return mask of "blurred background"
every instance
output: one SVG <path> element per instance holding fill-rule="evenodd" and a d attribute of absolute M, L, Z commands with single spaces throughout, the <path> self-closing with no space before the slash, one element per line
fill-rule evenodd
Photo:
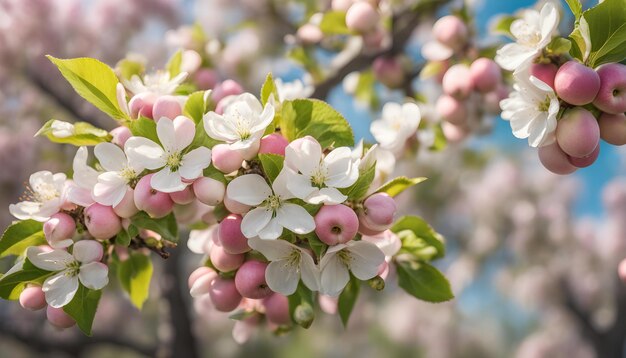
<path fill-rule="evenodd" d="M 488 129 L 438 151 L 421 150 L 398 161 L 397 173 L 429 177 L 428 181 L 400 196 L 401 212 L 423 216 L 447 238 L 448 254 L 439 265 L 451 282 L 457 299 L 445 304 L 429 304 L 416 301 L 389 282 L 383 294 L 367 291 L 360 299 L 346 331 L 337 317 L 320 312 L 310 330 L 301 329 L 276 337 L 266 329 L 257 329 L 246 343 L 238 344 L 233 338 L 234 322 L 188 297 L 186 279 L 201 258 L 188 252 L 184 244 L 167 262 L 156 261 L 150 299 L 142 312 L 136 311 L 113 283 L 103 297 L 94 324 L 94 337 L 86 338 L 76 329 L 57 331 L 45 321 L 45 313 L 24 311 L 15 302 L 0 302 L 0 357 L 61 356 L 118 357 L 160 356 L 275 357 L 510 357 L 623 357 L 626 332 L 626 286 L 617 279 L 617 264 L 626 257 L 626 150 L 603 145 L 598 162 L 567 177 L 554 176 L 541 167 L 535 153 L 511 134 L 509 124 L 499 118 L 487 118 Z M 0 0 L 0 226 L 6 227 L 12 220 L 7 207 L 22 194 L 24 181 L 36 170 L 69 171 L 75 148 L 68 145 L 54 145 L 33 135 L 46 120 L 87 121 L 111 130 L 116 124 L 78 97 L 43 55 L 65 58 L 86 56 L 98 58 L 112 66 L 125 57 L 145 60 L 147 70 L 161 68 L 179 46 L 209 53 L 216 81 L 232 78 L 256 94 L 268 71 L 287 81 L 306 76 L 302 65 L 286 56 L 293 53 L 293 35 L 307 12 L 329 6 L 324 0 Z M 372 140 L 368 125 L 380 115 L 380 108 L 348 94 L 339 81 L 324 97 L 353 124 L 357 138 Z M 492 17 L 535 5 L 533 1 L 474 0 L 470 2 L 479 41 L 492 44 L 504 39 L 488 35 Z M 442 1 L 432 14 L 423 17 L 408 40 L 404 53 L 419 62 L 419 46 L 428 36 L 434 20 L 460 4 Z M 401 101 L 406 93 L 375 85 L 378 102 Z M 341 51 L 318 50 L 315 61 L 333 66 Z M 428 97 L 429 84 L 416 81 L 411 85 Z M 4 258 L 0 263 L 3 273 L 12 263 Z M 395 6 L 416 1 L 389 1 Z"/>

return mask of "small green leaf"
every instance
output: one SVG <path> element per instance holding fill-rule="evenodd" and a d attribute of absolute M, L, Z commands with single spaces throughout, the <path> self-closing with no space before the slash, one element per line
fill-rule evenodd
<path fill-rule="evenodd" d="M 291 101 L 285 101 L 282 107 L 282 111 L 280 119 L 280 126 L 282 133 L 289 141 L 309 135 L 313 137 L 320 143 L 323 148 L 347 146 L 354 146 L 354 136 L 351 127 L 343 116 L 329 105 L 323 101 L 312 99 L 298 99 Z"/>
<path fill-rule="evenodd" d="M 369 188 L 375 177 L 376 169 L 376 165 L 372 165 L 369 169 L 367 169 L 359 174 L 359 177 L 355 183 L 351 186 L 347 188 L 340 189 L 340 192 L 347 196 L 349 201 L 356 201 L 361 199 L 365 197 L 367 193 Z"/>
<path fill-rule="evenodd" d="M 46 244 L 46 240 L 43 231 L 43 223 L 33 220 L 17 221 L 7 228 L 0 239 L 0 257 L 4 257 L 10 255 L 22 255 L 26 249 L 31 246 L 36 246 Z"/>
<path fill-rule="evenodd" d="M 78 326 L 84 334 L 91 336 L 93 322 L 102 292 L 101 290 L 92 290 L 85 287 L 81 283 L 72 301 L 62 308 L 63 310 L 75 320 Z"/>
<path fill-rule="evenodd" d="M 577 20 L 582 16 L 583 10 L 582 3 L 578 0 L 564 0 L 566 1 L 576 20 Z"/>
<path fill-rule="evenodd" d="M 47 58 L 57 66 L 61 73 L 73 87 L 78 94 L 102 111 L 115 119 L 128 119 L 128 117 L 120 108 L 117 99 L 117 85 L 119 82 L 113 70 L 105 64 L 95 59 L 91 58 L 59 59 L 48 55 Z"/>
<path fill-rule="evenodd" d="M 131 121 L 129 127 L 131 131 L 134 136 L 144 137 L 153 141 L 158 144 L 160 144 L 157 133 L 156 126 L 156 122 L 150 119 L 143 117 Z"/>
<path fill-rule="evenodd" d="M 25 258 L 21 269 L 5 275 L 0 278 L 0 298 L 7 299 L 18 299 L 20 293 L 27 283 L 36 283 L 41 285 L 46 278 L 53 274 L 53 272 L 43 270 L 35 266 L 26 258 Z"/>
<path fill-rule="evenodd" d="M 52 125 L 55 122 L 67 123 L 53 119 L 45 123 L 44 126 L 34 135 L 38 136 L 45 135 L 51 142 L 58 143 L 71 144 L 77 146 L 93 146 L 103 142 L 110 141 L 112 137 L 107 131 L 96 127 L 89 123 L 85 122 L 77 122 L 72 124 L 66 123 L 72 125 L 72 134 L 68 136 L 59 137 L 55 135 Z"/>
<path fill-rule="evenodd" d="M 276 101 L 277 99 L 278 101 L 278 94 L 276 86 L 271 73 L 268 73 L 268 74 L 264 83 L 261 90 L 261 101 L 264 107 L 269 100 L 269 98 L 273 95 Z"/>
<path fill-rule="evenodd" d="M 572 49 L 572 54 L 578 54 L 577 51 L 583 54 L 583 61 L 589 66 L 593 68 L 605 63 L 614 62 L 619 62 L 626 59 L 626 0 L 606 0 L 591 8 L 585 11 L 579 20 L 575 30 L 570 36 L 574 41 L 576 45 Z M 584 56 L 585 52 L 581 45 L 580 37 L 585 38 L 585 22 L 588 26 L 588 43 L 585 49 L 589 52 L 589 56 Z"/>
<path fill-rule="evenodd" d="M 320 30 L 325 34 L 330 35 L 350 35 L 354 33 L 347 27 L 345 19 L 346 15 L 346 11 L 329 11 L 325 12 L 319 25 Z"/>
<path fill-rule="evenodd" d="M 360 288 L 360 281 L 351 274 L 350 276 L 350 280 L 344 289 L 339 296 L 338 301 L 338 311 L 342 321 L 344 327 L 347 327 L 347 324 L 359 294 Z"/>
<path fill-rule="evenodd" d="M 399 285 L 402 288 L 408 293 L 417 298 L 424 301 L 437 303 L 447 301 L 454 297 L 449 283 L 443 274 L 434 267 L 426 263 L 411 261 L 399 261 L 396 266 L 398 275 Z"/>
<path fill-rule="evenodd" d="M 415 216 L 405 216 L 398 219 L 391 228 L 391 231 L 397 234 L 401 233 L 403 231 L 408 230 L 412 232 L 416 238 L 423 240 L 427 245 L 436 248 L 436 255 L 432 258 L 442 258 L 445 254 L 445 249 L 444 238 L 438 233 L 422 218 Z M 424 247 L 420 244 L 414 243 L 416 242 L 406 235 L 400 235 L 401 238 L 405 238 L 402 248 L 406 253 L 415 253 L 415 250 L 422 250 Z"/>
<path fill-rule="evenodd" d="M 571 40 L 564 38 L 560 37 L 556 37 L 547 45 L 546 50 L 550 53 L 560 55 L 569 53 L 572 46 Z"/>
<path fill-rule="evenodd" d="M 437 152 L 437 151 L 441 151 L 447 147 L 447 139 L 440 124 L 436 124 L 433 128 L 434 136 L 434 141 L 430 147 L 429 146 L 429 150 Z"/>
<path fill-rule="evenodd" d="M 313 322 L 315 317 L 314 306 L 314 293 L 300 282 L 295 293 L 289 296 L 288 296 L 290 316 L 295 323 L 305 328 L 309 328 Z"/>
<path fill-rule="evenodd" d="M 427 178 L 424 177 L 412 178 L 402 176 L 393 179 L 386 183 L 376 190 L 376 194 L 382 192 L 386 193 L 392 197 L 396 196 L 405 190 L 409 188 L 426 180 Z"/>
<path fill-rule="evenodd" d="M 275 154 L 259 154 L 259 158 L 261 162 L 264 172 L 270 181 L 273 182 L 279 174 L 283 168 L 285 158 L 283 156 Z"/>
<path fill-rule="evenodd" d="M 126 58 L 119 61 L 116 65 L 116 69 L 121 78 L 129 80 L 134 76 L 141 76 L 145 70 L 145 66 L 142 62 L 136 61 L 131 60 Z"/>
<path fill-rule="evenodd" d="M 181 73 L 182 55 L 182 50 L 178 50 L 177 52 L 173 54 L 166 65 L 166 68 L 170 75 L 170 78 L 174 78 L 176 76 Z"/>
<path fill-rule="evenodd" d="M 183 112 L 184 115 L 192 119 L 197 125 L 202 123 L 205 112 L 205 108 L 204 95 L 205 91 L 198 91 L 191 94 L 188 98 L 185 105 Z M 204 130 L 203 126 L 202 128 L 203 132 Z"/>
<path fill-rule="evenodd" d="M 509 37 L 514 38 L 510 30 L 512 23 L 518 18 L 514 16 L 502 16 L 494 20 L 490 28 L 493 33 L 498 34 L 505 35 Z"/>
<path fill-rule="evenodd" d="M 178 242 L 178 228 L 174 214 L 172 213 L 162 218 L 151 218 L 146 212 L 140 212 L 131 218 L 131 223 L 139 228 L 151 230 L 159 234 L 164 239 L 173 242 Z"/>
<path fill-rule="evenodd" d="M 220 142 L 208 136 L 207 132 L 205 131 L 203 122 L 201 119 L 196 125 L 195 133 L 194 138 L 192 142 L 188 147 L 188 151 L 201 147 L 213 148 L 216 144 L 220 143 Z"/>
<path fill-rule="evenodd" d="M 129 229 L 123 229 L 119 232 L 117 236 L 116 235 L 115 244 L 118 245 L 124 246 L 126 247 L 130 245 L 132 239 L 137 236 L 139 232 L 138 228 L 134 225 L 130 224 L 128 228 Z"/>
<path fill-rule="evenodd" d="M 213 166 L 214 165 L 210 165 L 210 166 L 204 169 L 203 174 L 204 177 L 208 177 L 219 181 L 225 184 L 229 183 L 228 182 L 224 174 Z"/>
<path fill-rule="evenodd" d="M 131 253 L 130 257 L 126 261 L 120 262 L 118 270 L 118 277 L 124 289 L 128 294 L 132 304 L 141 310 L 149 295 L 149 289 L 153 271 L 152 261 L 149 256 L 139 253 Z"/>

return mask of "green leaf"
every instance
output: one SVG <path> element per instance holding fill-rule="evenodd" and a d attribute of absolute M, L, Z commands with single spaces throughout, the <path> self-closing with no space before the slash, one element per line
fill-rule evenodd
<path fill-rule="evenodd" d="M 63 310 L 75 320 L 78 326 L 84 334 L 91 336 L 93 322 L 102 292 L 101 290 L 92 290 L 85 287 L 81 283 L 72 301 L 62 308 Z"/>
<path fill-rule="evenodd" d="M 402 288 L 408 293 L 417 298 L 424 301 L 437 303 L 447 301 L 454 298 L 449 283 L 443 274 L 434 267 L 426 263 L 411 261 L 400 261 L 396 263 L 399 285 Z"/>
<path fill-rule="evenodd" d="M 178 50 L 177 52 L 173 54 L 171 58 L 167 61 L 166 68 L 170 75 L 170 78 L 174 78 L 176 76 L 181 73 L 182 55 L 182 50 Z"/>
<path fill-rule="evenodd" d="M 262 87 L 260 95 L 261 95 L 261 101 L 264 107 L 267 102 L 268 102 L 270 97 L 274 95 L 275 100 L 278 100 L 278 94 L 276 86 L 271 73 L 268 73 L 268 74 L 264 83 Z"/>
<path fill-rule="evenodd" d="M 217 180 L 225 184 L 229 183 L 226 179 L 224 174 L 213 166 L 214 165 L 210 165 L 210 166 L 204 169 L 203 174 L 204 177 L 209 177 L 213 179 Z"/>
<path fill-rule="evenodd" d="M 314 293 L 301 283 L 299 281 L 298 287 L 295 293 L 289 296 L 288 296 L 290 316 L 295 323 L 305 328 L 309 328 L 313 322 L 315 317 L 314 306 Z"/>
<path fill-rule="evenodd" d="M 372 108 L 376 108 L 379 104 L 378 92 L 376 89 L 376 84 L 378 83 L 374 75 L 373 71 L 365 71 L 360 73 L 354 95 L 358 100 L 369 105 Z"/>
<path fill-rule="evenodd" d="M 159 234 L 164 239 L 173 242 L 178 242 L 178 228 L 174 214 L 172 213 L 162 218 L 151 218 L 146 212 L 140 212 L 131 218 L 131 223 L 139 228 L 151 230 Z"/>
<path fill-rule="evenodd" d="M 322 256 L 323 252 L 327 249 L 328 245 L 321 241 L 314 232 L 313 232 L 306 235 L 305 236 L 309 244 L 309 245 L 319 260 Z"/>
<path fill-rule="evenodd" d="M 576 20 L 577 20 L 582 16 L 583 10 L 582 3 L 578 0 L 565 0 L 567 3 L 570 9 L 574 15 Z"/>
<path fill-rule="evenodd" d="M 437 151 L 441 151 L 447 147 L 447 139 L 440 124 L 436 124 L 432 129 L 433 129 L 435 136 L 433 144 L 429 147 L 429 150 L 437 152 Z"/>
<path fill-rule="evenodd" d="M 309 135 L 313 137 L 320 143 L 323 148 L 347 146 L 354 146 L 354 136 L 351 127 L 342 115 L 325 102 L 313 99 L 297 99 L 292 101 L 284 101 L 282 108 L 282 114 L 280 120 L 280 126 L 282 133 L 289 141 Z"/>
<path fill-rule="evenodd" d="M 491 31 L 496 34 L 506 35 L 507 36 L 513 38 L 513 36 L 510 30 L 511 24 L 518 18 L 514 16 L 501 16 L 494 20 L 491 26 Z"/>
<path fill-rule="evenodd" d="M 350 35 L 354 33 L 347 27 L 345 19 L 346 15 L 346 11 L 329 11 L 324 13 L 324 15 L 319 25 L 320 30 L 325 34 L 330 35 Z"/>
<path fill-rule="evenodd" d="M 391 228 L 391 231 L 397 234 L 401 237 L 403 243 L 402 248 L 405 252 L 416 255 L 421 252 L 424 248 L 422 244 L 415 241 L 415 239 L 421 239 L 428 245 L 436 249 L 436 253 L 432 258 L 442 258 L 445 254 L 445 245 L 443 236 L 438 233 L 422 218 L 415 216 L 405 216 L 398 219 Z M 405 229 L 413 233 L 415 238 L 414 239 L 406 235 L 400 235 Z"/>
<path fill-rule="evenodd" d="M 116 237 L 115 242 L 116 245 L 126 246 L 126 247 L 130 245 L 132 239 L 137 236 L 139 232 L 138 228 L 134 225 L 130 224 L 128 228 L 129 229 L 122 229 L 118 234 Z"/>
<path fill-rule="evenodd" d="M 130 80 L 134 75 L 139 76 L 143 74 L 145 70 L 145 66 L 142 62 L 136 61 L 131 60 L 126 58 L 119 61 L 116 65 L 116 69 L 121 78 L 128 80 Z"/>
<path fill-rule="evenodd" d="M 129 259 L 120 263 L 118 270 L 118 277 L 124 289 L 129 295 L 132 304 L 141 310 L 149 295 L 149 290 L 153 269 L 152 262 L 149 256 L 139 253 L 131 253 Z"/>
<path fill-rule="evenodd" d="M 344 289 L 341 293 L 338 299 L 338 311 L 342 321 L 344 327 L 347 327 L 347 324 L 359 294 L 360 286 L 360 281 L 350 274 L 350 280 Z"/>
<path fill-rule="evenodd" d="M 158 144 L 160 144 L 157 133 L 156 126 L 156 122 L 150 119 L 143 117 L 131 121 L 129 127 L 133 135 L 136 136 L 144 137 L 153 141 Z"/>
<path fill-rule="evenodd" d="M 205 108 L 204 95 L 205 91 L 198 91 L 191 94 L 188 98 L 185 105 L 183 112 L 184 115 L 192 119 L 197 125 L 203 122 L 203 117 L 205 113 Z M 202 128 L 203 132 L 204 130 L 203 126 Z"/>
<path fill-rule="evenodd" d="M 367 169 L 359 174 L 359 177 L 355 183 L 351 186 L 347 188 L 339 189 L 343 194 L 348 196 L 348 200 L 352 201 L 356 201 L 361 199 L 365 197 L 367 193 L 369 188 L 375 177 L 376 169 L 376 165 L 372 165 L 369 169 Z"/>
<path fill-rule="evenodd" d="M 261 162 L 264 172 L 270 181 L 273 182 L 279 174 L 283 168 L 285 158 L 283 156 L 275 154 L 259 154 L 259 158 Z"/>
<path fill-rule="evenodd" d="M 376 194 L 382 192 L 386 193 L 392 197 L 396 196 L 405 190 L 409 188 L 426 180 L 427 178 L 424 177 L 412 178 L 402 176 L 393 179 L 386 183 L 376 190 Z"/>
<path fill-rule="evenodd" d="M 0 298 L 7 299 L 18 299 L 20 293 L 27 283 L 36 283 L 41 285 L 46 278 L 53 274 L 53 272 L 43 270 L 35 266 L 26 258 L 25 258 L 21 269 L 9 274 L 6 274 L 0 278 Z"/>
<path fill-rule="evenodd" d="M 23 221 L 18 221 L 7 228 L 0 239 L 0 257 L 4 257 L 10 255 L 22 255 L 26 249 L 31 246 L 36 246 L 46 244 L 46 240 L 43 231 L 43 223 L 33 220 L 25 220 Z"/>
<path fill-rule="evenodd" d="M 626 58 L 626 0 L 606 0 L 591 8 L 584 12 L 583 16 L 588 24 L 591 43 L 591 49 L 589 57 L 586 62 L 589 66 L 594 68 L 602 64 L 610 62 L 619 62 Z M 582 17 L 580 22 L 582 24 Z"/>
<path fill-rule="evenodd" d="M 550 53 L 560 55 L 569 53 L 572 46 L 571 40 L 564 38 L 560 37 L 556 37 L 547 45 L 546 50 Z"/>
<path fill-rule="evenodd" d="M 220 142 L 208 136 L 207 132 L 205 131 L 203 122 L 201 119 L 196 125 L 195 133 L 194 138 L 192 142 L 188 147 L 187 151 L 190 151 L 199 147 L 204 147 L 211 148 Z"/>
<path fill-rule="evenodd" d="M 128 117 L 120 108 L 117 99 L 117 92 L 116 87 L 119 82 L 113 70 L 105 64 L 95 59 L 89 58 L 60 59 L 47 55 L 47 58 L 57 66 L 61 73 L 67 80 L 78 94 L 102 111 L 115 119 L 128 119 Z"/>
<path fill-rule="evenodd" d="M 34 135 L 37 136 L 45 135 L 51 142 L 58 143 L 71 144 L 77 146 L 93 146 L 103 142 L 110 141 L 112 137 L 107 131 L 96 127 L 89 123 L 85 122 L 78 122 L 71 124 L 73 127 L 73 134 L 66 137 L 58 137 L 54 135 L 54 131 L 51 125 L 55 122 L 67 123 L 53 119 L 45 123 L 43 127 Z"/>

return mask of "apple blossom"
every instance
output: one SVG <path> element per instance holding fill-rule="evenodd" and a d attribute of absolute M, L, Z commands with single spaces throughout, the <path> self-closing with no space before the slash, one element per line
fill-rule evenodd
<path fill-rule="evenodd" d="M 272 133 L 261 138 L 259 150 L 259 154 L 267 154 L 265 153 L 280 155 L 285 156 L 285 149 L 290 143 L 283 136 L 278 133 Z"/>
<path fill-rule="evenodd" d="M 385 256 L 381 250 L 375 245 L 366 241 L 350 241 L 345 244 L 340 244 L 330 247 L 320 261 L 320 292 L 330 296 L 338 296 L 350 280 L 349 271 L 359 280 L 368 280 L 376 276 L 380 265 L 385 260 Z"/>
<path fill-rule="evenodd" d="M 382 118 L 372 122 L 370 129 L 371 133 L 379 144 L 381 148 L 397 153 L 403 148 L 407 139 L 414 135 L 420 123 L 421 117 L 419 107 L 413 103 L 406 103 L 402 105 L 388 101 L 383 107 L 382 112 Z"/>
<path fill-rule="evenodd" d="M 249 246 L 258 251 L 266 258 L 270 261 L 265 272 L 265 277 L 267 284 L 272 291 L 288 296 L 294 293 L 301 278 L 305 286 L 314 291 L 318 291 L 320 283 L 319 272 L 310 254 L 303 249 L 284 240 L 263 240 L 262 239 L 249 239 Z"/>
<path fill-rule="evenodd" d="M 108 284 L 108 267 L 100 262 L 103 252 L 102 245 L 96 241 L 90 240 L 83 240 L 74 244 L 72 254 L 62 250 L 55 250 L 47 252 L 38 247 L 29 247 L 26 254 L 30 262 L 38 268 L 56 273 L 44 281 L 42 288 L 45 294 L 46 301 L 51 307 L 58 308 L 63 307 L 71 301 L 79 287 L 79 282 L 87 288 L 97 290 L 101 289 Z"/>
<path fill-rule="evenodd" d="M 227 174 L 231 173 L 239 169 L 243 165 L 244 158 L 241 152 L 237 150 L 231 149 L 228 144 L 216 144 L 212 149 L 212 162 L 214 167 L 220 171 Z"/>
<path fill-rule="evenodd" d="M 134 75 L 128 80 L 122 79 L 122 82 L 126 88 L 132 92 L 135 96 L 141 94 L 146 93 L 158 96 L 169 95 L 173 93 L 176 89 L 187 77 L 188 73 L 182 72 L 171 79 L 170 73 L 167 71 L 160 71 L 153 73 L 144 75 L 143 79 L 136 75 Z"/>
<path fill-rule="evenodd" d="M 119 204 L 125 196 L 127 191 L 139 178 L 139 176 L 144 169 L 144 167 L 140 161 L 130 161 L 122 150 L 117 145 L 110 143 L 100 143 L 94 149 L 94 153 L 101 166 L 105 171 L 98 175 L 97 183 L 94 185 L 92 196 L 98 203 L 109 206 L 115 206 Z"/>
<path fill-rule="evenodd" d="M 182 190 L 189 184 L 182 180 L 192 180 L 201 176 L 203 169 L 209 165 L 211 160 L 211 150 L 205 147 L 199 147 L 187 152 L 186 150 L 192 142 L 195 135 L 195 123 L 185 116 L 178 116 L 173 121 L 162 117 L 157 123 L 157 134 L 161 145 L 147 138 L 141 137 L 132 137 L 126 142 L 125 149 L 130 164 L 135 167 L 142 166 L 150 170 L 160 169 L 151 179 L 150 183 L 153 188 L 161 192 L 170 193 Z"/>
<path fill-rule="evenodd" d="M 338 204 L 346 201 L 347 197 L 337 189 L 350 187 L 359 177 L 358 164 L 353 160 L 351 150 L 347 146 L 334 149 L 324 157 L 321 146 L 312 136 L 297 139 L 289 144 L 285 151 L 285 170 L 287 177 L 287 188 L 294 196 L 312 204 Z"/>
<path fill-rule="evenodd" d="M 501 117 L 506 120 L 510 121 L 514 136 L 518 138 L 528 138 L 529 146 L 536 147 L 547 145 L 553 143 L 555 139 L 554 133 L 557 126 L 557 116 L 560 107 L 558 99 L 553 90 L 548 85 L 532 76 L 529 81 L 518 81 L 514 87 L 515 91 L 510 94 L 509 98 L 502 100 L 500 104 L 502 111 Z"/>
<path fill-rule="evenodd" d="M 102 173 L 87 165 L 88 157 L 88 151 L 86 147 L 79 147 L 73 161 L 73 179 L 68 189 L 67 194 L 68 201 L 84 207 L 88 206 L 95 202 L 93 195 L 93 189 L 97 183 L 98 176 Z"/>
<path fill-rule="evenodd" d="M 54 137 L 59 138 L 66 138 L 75 135 L 75 126 L 71 123 L 66 122 L 57 120 L 54 120 L 51 124 L 51 132 Z"/>
<path fill-rule="evenodd" d="M 284 168 L 276 178 L 270 187 L 262 176 L 255 174 L 248 174 L 236 178 L 230 182 L 227 188 L 227 196 L 237 202 L 255 207 L 244 216 L 241 225 L 241 231 L 248 238 L 258 237 L 269 240 L 277 239 L 281 235 L 284 228 L 301 235 L 306 234 L 314 230 L 315 224 L 311 215 L 301 206 L 288 201 L 295 197 L 287 187 L 288 174 Z"/>
<path fill-rule="evenodd" d="M 173 120 L 173 119 L 182 114 L 182 110 L 181 105 L 179 101 L 176 97 L 169 95 L 165 95 L 158 98 L 154 103 L 152 111 L 153 118 L 157 120 L 165 117 Z"/>
<path fill-rule="evenodd" d="M 307 98 L 313 94 L 314 88 L 309 77 L 302 80 L 298 79 L 290 82 L 283 82 L 281 78 L 274 79 L 274 81 L 278 95 L 278 101 L 281 103 L 287 100 L 291 100 L 303 98 Z"/>
<path fill-rule="evenodd" d="M 110 133 L 112 137 L 111 143 L 112 143 L 120 147 L 120 148 L 124 148 L 124 147 L 126 140 L 132 136 L 132 133 L 128 127 L 124 126 L 119 126 L 110 131 Z"/>
<path fill-rule="evenodd" d="M 73 241 L 72 238 L 76 229 L 76 224 L 73 218 L 69 215 L 60 211 L 59 213 L 52 215 L 49 220 L 46 221 L 43 226 L 43 230 L 47 241 L 50 246 L 54 248 L 64 248 L 72 245 Z"/>
<path fill-rule="evenodd" d="M 48 171 L 40 171 L 34 173 L 30 176 L 29 183 L 25 194 L 22 198 L 23 201 L 9 206 L 9 210 L 12 215 L 18 219 L 23 220 L 31 219 L 43 222 L 48 220 L 51 216 L 57 213 L 65 203 L 67 190 L 66 179 L 66 175 L 62 173 L 54 174 Z"/>

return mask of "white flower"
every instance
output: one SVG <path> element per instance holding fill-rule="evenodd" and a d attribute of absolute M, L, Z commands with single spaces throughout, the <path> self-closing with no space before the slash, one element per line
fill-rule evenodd
<path fill-rule="evenodd" d="M 66 199 L 66 175 L 62 173 L 53 174 L 48 171 L 39 171 L 31 175 L 29 181 L 29 185 L 21 202 L 9 205 L 9 210 L 12 215 L 18 219 L 23 220 L 31 219 L 43 222 L 49 219 L 49 217 L 59 212 Z"/>
<path fill-rule="evenodd" d="M 559 101 L 551 87 L 533 76 L 531 76 L 529 81 L 523 80 L 523 78 L 517 78 L 517 82 L 514 87 L 515 91 L 510 94 L 509 98 L 503 100 L 499 103 L 502 110 L 501 118 L 509 120 L 514 136 L 518 138 L 528 138 L 529 146 L 536 147 L 548 145 L 555 141 L 555 131 L 557 124 L 557 115 L 559 111 Z"/>
<path fill-rule="evenodd" d="M 189 234 L 189 238 L 187 242 L 187 245 L 191 252 L 199 254 L 209 255 L 212 247 L 216 245 L 217 239 L 217 230 L 218 226 L 215 225 L 203 230 L 191 230 Z"/>
<path fill-rule="evenodd" d="M 100 262 L 103 252 L 102 245 L 94 240 L 83 240 L 74 244 L 72 255 L 64 250 L 45 251 L 38 247 L 29 247 L 27 251 L 27 257 L 33 265 L 43 270 L 57 272 L 44 281 L 42 288 L 45 294 L 46 301 L 51 307 L 59 308 L 68 304 L 73 298 L 79 287 L 79 282 L 88 289 L 99 290 L 108 285 L 108 267 Z"/>
<path fill-rule="evenodd" d="M 370 130 L 376 140 L 380 145 L 381 148 L 397 153 L 403 148 L 407 139 L 415 134 L 421 120 L 420 108 L 415 103 L 406 103 L 402 105 L 396 103 L 390 102 L 385 104 L 382 110 L 382 118 L 372 122 Z"/>
<path fill-rule="evenodd" d="M 242 233 L 248 238 L 259 237 L 265 240 L 277 239 L 285 228 L 297 234 L 307 234 L 315 229 L 315 223 L 312 216 L 301 206 L 286 201 L 294 197 L 287 188 L 286 184 L 287 176 L 284 168 L 274 181 L 271 189 L 262 176 L 255 174 L 242 175 L 230 182 L 227 188 L 227 196 L 233 200 L 249 206 L 257 206 L 244 216 L 241 225 Z"/>
<path fill-rule="evenodd" d="M 290 243 L 284 240 L 271 240 L 249 239 L 248 243 L 250 247 L 264 255 L 270 262 L 266 269 L 266 282 L 271 290 L 282 294 L 288 296 L 295 292 L 301 277 L 304 284 L 313 291 L 319 291 L 319 272 L 310 254 L 305 251 L 301 248 Z"/>
<path fill-rule="evenodd" d="M 185 149 L 192 143 L 195 135 L 195 123 L 184 116 L 179 116 L 172 120 L 162 117 L 157 124 L 157 134 L 161 145 L 143 137 L 130 137 L 125 144 L 125 150 L 132 168 L 143 167 L 150 170 L 162 169 L 151 178 L 151 186 L 156 190 L 168 193 L 180 191 L 186 188 L 188 184 L 182 180 L 193 180 L 201 176 L 204 168 L 210 165 L 211 157 L 211 150 L 205 147 L 200 147 L 185 153 Z"/>
<path fill-rule="evenodd" d="M 187 77 L 188 73 L 182 72 L 173 78 L 170 78 L 170 75 L 168 71 L 161 71 L 150 74 L 145 74 L 143 80 L 138 76 L 134 74 L 129 81 L 122 78 L 123 85 L 135 95 L 142 93 L 150 93 L 159 96 L 172 94 L 176 89 Z"/>
<path fill-rule="evenodd" d="M 454 53 L 453 49 L 437 41 L 433 40 L 434 41 L 429 41 L 424 44 L 421 49 L 421 53 L 424 58 L 430 61 L 442 61 L 446 60 L 451 57 Z"/>
<path fill-rule="evenodd" d="M 97 182 L 93 188 L 93 197 L 98 203 L 108 206 L 116 206 L 122 201 L 131 183 L 137 180 L 140 174 L 144 169 L 140 161 L 129 162 L 124 152 L 117 145 L 110 143 L 100 143 L 95 147 L 94 152 L 97 159 L 105 171 L 97 177 Z"/>
<path fill-rule="evenodd" d="M 51 124 L 51 132 L 54 137 L 59 138 L 66 138 L 75 135 L 75 128 L 73 124 L 64 121 L 54 120 Z"/>
<path fill-rule="evenodd" d="M 203 121 L 205 130 L 210 137 L 228 143 L 231 150 L 244 151 L 256 145 L 274 118 L 274 107 L 269 102 L 263 107 L 257 98 L 248 92 L 228 98 L 228 102 L 224 108 L 223 116 L 212 111 L 204 115 Z"/>
<path fill-rule="evenodd" d="M 88 155 L 88 151 L 86 147 L 79 147 L 73 161 L 73 180 L 70 186 L 69 185 L 67 196 L 69 201 L 80 206 L 86 207 L 94 203 L 94 201 L 92 194 L 93 189 L 97 182 L 98 175 L 101 174 L 97 170 L 87 165 Z"/>
<path fill-rule="evenodd" d="M 346 201 L 347 197 L 336 188 L 346 188 L 355 183 L 359 176 L 358 164 L 352 157 L 352 153 L 349 147 L 336 148 L 324 157 L 320 144 L 313 137 L 308 136 L 296 140 L 287 146 L 285 152 L 285 165 L 288 169 L 289 178 L 286 186 L 292 194 L 301 199 L 313 204 L 338 204 Z"/>
<path fill-rule="evenodd" d="M 549 2 L 542 7 L 540 12 L 533 10 L 527 10 L 523 13 L 522 18 L 515 20 L 511 25 L 510 30 L 516 40 L 516 43 L 507 44 L 497 51 L 495 61 L 503 68 L 510 71 L 519 71 L 529 67 L 532 61 L 550 42 L 559 22 L 559 16 L 558 11 L 553 3 Z"/>
<path fill-rule="evenodd" d="M 278 94 L 278 99 L 281 103 L 287 100 L 291 100 L 303 98 L 307 98 L 314 93 L 314 88 L 306 78 L 305 81 L 298 79 L 294 81 L 290 82 L 284 82 L 279 78 L 275 80 L 276 89 Z"/>
<path fill-rule="evenodd" d="M 320 262 L 321 276 L 321 282 L 320 292 L 330 296 L 338 296 L 350 279 L 349 270 L 358 280 L 369 280 L 377 275 L 379 266 L 384 262 L 385 256 L 381 250 L 375 245 L 369 242 L 363 241 L 349 241 L 348 243 L 331 246 L 323 257 Z"/>
<path fill-rule="evenodd" d="M 391 257 L 397 254 L 402 247 L 402 243 L 399 237 L 395 233 L 390 230 L 386 230 L 376 235 L 369 236 L 365 235 L 362 236 L 362 240 L 374 244 L 383 252 L 386 257 Z"/>

